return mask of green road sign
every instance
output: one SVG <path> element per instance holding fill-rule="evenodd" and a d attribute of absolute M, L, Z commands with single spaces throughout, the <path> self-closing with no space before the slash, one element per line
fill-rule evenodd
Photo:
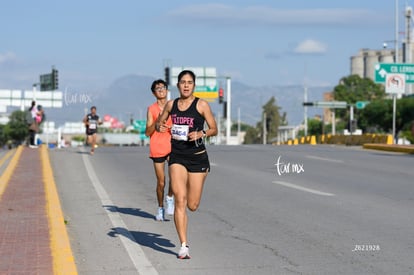
<path fill-rule="evenodd" d="M 145 135 L 146 124 L 146 120 L 136 120 L 133 122 L 133 126 L 135 130 L 138 130 L 139 134 L 141 140 L 146 140 L 150 138 Z"/>
<path fill-rule="evenodd" d="M 51 74 L 42 74 L 44 75 L 40 75 L 40 91 L 49 91 L 54 90 L 53 79 L 53 75 Z"/>
<path fill-rule="evenodd" d="M 135 120 L 133 123 L 133 125 L 134 129 L 138 130 L 140 132 L 145 132 L 146 126 L 146 120 Z"/>
<path fill-rule="evenodd" d="M 385 83 L 386 77 L 386 75 L 391 73 L 394 74 L 405 74 L 406 78 L 406 83 L 414 83 L 414 64 L 390 63 L 379 63 L 375 65 L 374 80 L 377 83 Z"/>
<path fill-rule="evenodd" d="M 369 104 L 369 101 L 357 101 L 355 104 L 356 109 L 364 109 L 367 104 Z"/>

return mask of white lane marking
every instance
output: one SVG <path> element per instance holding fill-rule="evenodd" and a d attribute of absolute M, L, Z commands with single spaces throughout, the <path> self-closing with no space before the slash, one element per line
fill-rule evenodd
<path fill-rule="evenodd" d="M 307 192 L 318 195 L 325 196 L 335 196 L 335 194 L 324 192 L 317 190 L 301 186 L 286 182 L 280 181 L 273 181 L 273 183 L 287 187 L 302 191 Z"/>
<path fill-rule="evenodd" d="M 305 157 L 313 159 L 328 161 L 331 162 L 341 163 L 344 163 L 344 161 L 335 159 L 325 158 L 316 156 L 308 155 Z"/>
<path fill-rule="evenodd" d="M 128 229 L 121 217 L 117 212 L 113 212 L 105 208 L 108 216 L 111 221 L 114 228 L 118 228 L 117 230 L 118 235 L 122 242 L 127 252 L 136 268 L 138 274 L 151 274 L 158 275 L 157 271 L 145 255 L 142 249 L 138 243 Z M 98 178 L 89 160 L 89 155 L 83 153 L 83 159 L 89 178 L 95 189 L 101 201 L 102 205 L 114 205 Z"/>

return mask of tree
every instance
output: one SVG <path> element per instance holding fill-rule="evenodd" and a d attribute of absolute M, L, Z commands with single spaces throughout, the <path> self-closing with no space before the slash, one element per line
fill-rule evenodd
<path fill-rule="evenodd" d="M 339 85 L 335 86 L 333 91 L 334 99 L 337 101 L 344 101 L 348 104 L 354 104 L 358 101 L 366 101 L 381 100 L 386 97 L 384 86 L 380 84 L 377 84 L 368 78 L 362 78 L 357 75 L 349 75 L 351 76 L 341 78 Z M 336 117 L 341 119 L 344 121 L 349 121 L 349 109 L 337 109 L 336 112 Z"/>
<path fill-rule="evenodd" d="M 262 107 L 263 110 L 262 114 L 262 118 L 264 118 L 264 114 L 266 114 L 266 119 L 265 124 L 267 133 L 266 140 L 270 142 L 273 139 L 277 137 L 279 125 L 287 125 L 287 116 L 285 112 L 281 117 L 279 112 L 280 108 L 276 104 L 276 99 L 272 96 L 269 101 Z M 263 120 L 256 123 L 256 127 L 250 127 L 247 129 L 244 141 L 245 144 L 258 144 L 263 143 Z"/>
<path fill-rule="evenodd" d="M 368 78 L 362 78 L 357 75 L 349 75 L 351 76 L 341 78 L 339 85 L 334 87 L 334 96 L 335 100 L 340 101 L 345 101 L 349 104 L 354 104 L 358 101 L 369 101 L 377 99 L 382 99 L 386 97 L 384 86 L 380 84 L 377 84 Z"/>
<path fill-rule="evenodd" d="M 382 132 L 389 133 L 392 131 L 393 109 L 393 99 L 387 99 L 385 100 L 377 100 L 373 101 L 369 104 L 362 110 L 360 112 L 358 116 L 359 124 L 361 128 L 364 132 Z M 414 119 L 414 98 L 408 97 L 403 97 L 405 98 L 398 99 L 396 103 L 397 107 L 396 112 L 396 123 L 395 125 L 397 133 L 403 130 L 409 130 Z"/>
<path fill-rule="evenodd" d="M 20 144 L 24 142 L 28 135 L 28 126 L 26 122 L 26 116 L 24 111 L 15 111 L 10 115 L 8 124 L 4 127 L 4 131 L 3 133 L 4 137 L 6 140 L 10 140 L 15 144 Z"/>
<path fill-rule="evenodd" d="M 308 121 L 308 135 L 321 135 L 322 133 L 323 127 L 323 123 L 321 120 L 315 119 L 311 119 L 309 120 Z"/>
<path fill-rule="evenodd" d="M 277 137 L 278 132 L 278 128 L 281 123 L 281 117 L 279 112 L 280 108 L 276 104 L 276 99 L 272 96 L 268 102 L 263 106 L 263 115 L 266 114 L 266 122 L 265 120 L 267 133 L 266 140 L 269 141 Z"/>
<path fill-rule="evenodd" d="M 377 133 L 383 133 L 389 132 L 392 128 L 392 100 L 375 100 L 365 106 L 365 108 L 360 111 L 357 118 L 359 126 L 364 132 Z"/>
<path fill-rule="evenodd" d="M 414 97 L 403 97 L 397 101 L 397 112 L 399 119 L 398 123 L 399 128 L 396 129 L 401 130 L 407 129 L 405 130 L 407 130 L 411 129 L 411 125 L 414 120 Z"/>
<path fill-rule="evenodd" d="M 249 127 L 246 132 L 244 140 L 244 144 L 258 144 L 262 143 L 259 129 L 254 127 Z"/>
<path fill-rule="evenodd" d="M 5 132 L 6 125 L 4 125 L 0 124 L 0 146 L 4 146 L 6 144 L 7 140 L 7 139 L 4 132 Z"/>

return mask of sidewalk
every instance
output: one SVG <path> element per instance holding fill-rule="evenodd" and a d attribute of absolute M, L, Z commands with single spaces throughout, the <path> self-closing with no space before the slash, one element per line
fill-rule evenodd
<path fill-rule="evenodd" d="M 0 177 L 0 274 L 77 274 L 63 218 L 50 164 L 47 148 L 43 146 L 36 149 L 21 146 L 15 150 L 12 156 L 5 155 L 0 161 L 5 165 L 9 163 Z M 9 161 L 4 158 L 9 158 Z"/>

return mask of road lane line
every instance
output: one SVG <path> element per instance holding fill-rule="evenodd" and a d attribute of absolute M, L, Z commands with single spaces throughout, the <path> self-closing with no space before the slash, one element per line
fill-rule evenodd
<path fill-rule="evenodd" d="M 316 156 L 308 155 L 305 157 L 318 160 L 322 160 L 330 162 L 343 163 L 344 163 L 344 161 L 335 159 L 327 158 L 320 157 Z"/>
<path fill-rule="evenodd" d="M 105 208 L 107 214 L 113 226 L 116 230 L 130 258 L 135 266 L 138 273 L 143 275 L 152 274 L 157 275 L 158 272 L 147 258 L 143 251 L 141 247 L 130 232 L 119 213 L 111 211 L 107 208 Z M 83 154 L 83 159 L 87 173 L 101 201 L 102 205 L 114 205 L 103 186 L 99 180 L 93 168 L 89 159 L 89 154 Z"/>
<path fill-rule="evenodd" d="M 53 266 L 54 274 L 69 274 L 73 275 L 78 274 L 77 269 L 71 247 L 62 209 L 54 178 L 47 147 L 43 145 L 39 148 L 42 167 L 43 184 L 44 184 L 46 200 L 46 209 L 48 221 L 50 229 L 49 235 L 50 237 L 50 246 L 53 259 Z"/>
<path fill-rule="evenodd" d="M 325 196 L 335 196 L 335 194 L 324 192 L 318 190 L 305 187 L 286 182 L 280 181 L 273 181 L 273 183 L 287 187 L 302 191 L 318 195 Z"/>
<path fill-rule="evenodd" d="M 13 157 L 10 161 L 8 165 L 3 173 L 0 177 L 0 200 L 2 196 L 2 195 L 6 189 L 6 188 L 11 177 L 17 165 L 23 150 L 23 146 L 19 146 L 16 151 Z M 6 157 L 9 157 L 8 153 Z M 9 152 L 12 153 L 12 151 Z"/>

